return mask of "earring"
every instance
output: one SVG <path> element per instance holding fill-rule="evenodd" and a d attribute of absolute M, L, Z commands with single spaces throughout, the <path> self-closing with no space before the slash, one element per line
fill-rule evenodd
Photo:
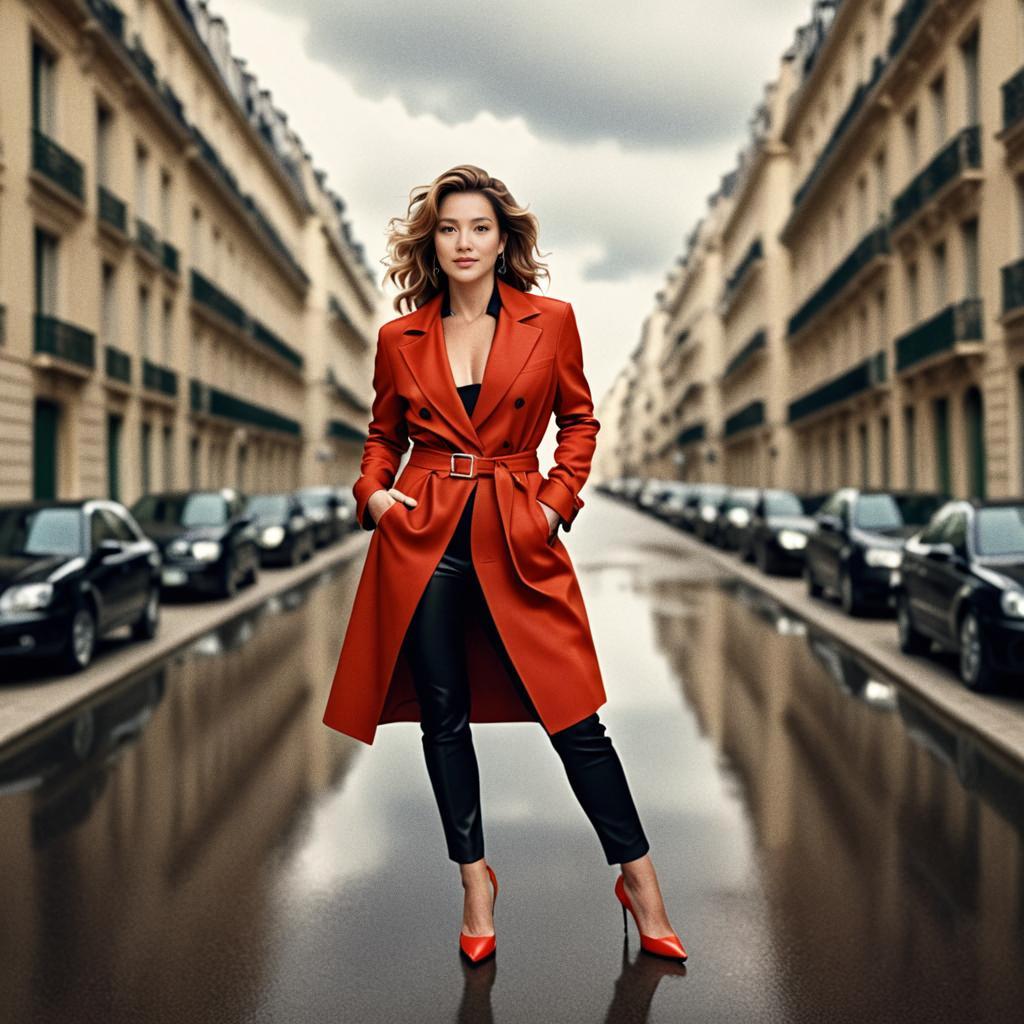
<path fill-rule="evenodd" d="M 501 264 L 498 268 L 498 273 L 503 274 L 506 272 L 507 266 L 505 259 L 505 254 L 503 249 L 500 254 Z"/>

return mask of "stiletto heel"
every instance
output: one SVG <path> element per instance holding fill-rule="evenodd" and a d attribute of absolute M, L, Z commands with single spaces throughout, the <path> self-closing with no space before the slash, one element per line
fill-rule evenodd
<path fill-rule="evenodd" d="M 483 936 L 469 936 L 460 930 L 459 941 L 460 951 L 471 963 L 476 964 L 488 958 L 496 952 L 496 938 L 495 934 Z M 494 892 L 492 903 L 492 915 L 498 891 L 498 885 L 496 876 L 490 865 L 485 864 Z"/>
<path fill-rule="evenodd" d="M 679 937 L 673 932 L 666 936 L 656 937 L 646 935 L 640 931 L 636 916 L 624 887 L 624 876 L 620 873 L 615 883 L 614 892 L 622 907 L 623 912 L 624 930 L 627 928 L 626 913 L 627 909 L 633 917 L 638 929 L 640 936 L 642 950 L 654 955 L 676 960 L 685 964 L 687 954 Z"/>

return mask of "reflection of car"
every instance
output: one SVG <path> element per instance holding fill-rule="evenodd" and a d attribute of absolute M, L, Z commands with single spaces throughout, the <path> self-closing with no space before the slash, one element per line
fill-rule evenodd
<path fill-rule="evenodd" d="M 17 746 L 11 752 L 0 755 L 0 795 L 37 788 L 56 779 L 72 775 L 84 761 L 91 760 L 106 768 L 112 754 L 138 739 L 163 697 L 165 688 L 164 669 L 160 668 L 119 686 L 111 693 L 107 693 L 96 703 L 87 705 L 76 712 L 71 720 L 45 726 L 44 731 L 25 746 Z"/>
<path fill-rule="evenodd" d="M 720 506 L 712 540 L 718 546 L 725 549 L 738 549 L 749 526 L 751 515 L 760 493 L 757 488 L 745 487 L 735 487 L 730 489 Z"/>
<path fill-rule="evenodd" d="M 807 513 L 803 500 L 791 491 L 776 489 L 762 490 L 752 511 L 750 522 L 744 535 L 740 553 L 743 560 L 753 560 L 761 571 L 766 574 L 799 572 L 802 567 L 807 537 L 814 525 L 814 519 Z"/>
<path fill-rule="evenodd" d="M 922 530 L 906 540 L 895 589 L 900 648 L 907 653 L 926 653 L 932 641 L 959 654 L 959 676 L 970 689 L 981 691 L 995 688 L 1000 673 L 1024 671 L 1024 500 L 1018 498 L 984 501 L 979 499 L 950 501 L 941 507 Z"/>
<path fill-rule="evenodd" d="M 259 559 L 254 518 L 246 513 L 244 497 L 232 487 L 215 490 L 171 491 L 146 494 L 133 504 L 132 511 L 142 528 L 160 547 L 163 560 L 162 583 L 167 590 L 191 590 L 212 592 L 224 597 L 234 597 L 240 579 L 246 583 L 254 583 L 258 577 Z"/>
<path fill-rule="evenodd" d="M 145 536 L 133 518 L 119 502 L 101 499 L 83 499 L 74 501 L 39 501 L 0 504 L 0 655 L 26 656 L 57 655 L 65 672 L 84 669 L 92 659 L 98 637 L 128 623 L 136 639 L 155 637 L 159 624 L 160 558 L 156 545 Z"/>
<path fill-rule="evenodd" d="M 838 592 L 844 612 L 853 616 L 868 607 L 887 608 L 891 601 L 891 574 L 900 566 L 902 541 L 922 526 L 946 499 L 945 495 L 912 491 L 891 491 L 845 487 L 833 493 L 821 506 L 815 516 L 815 528 L 809 533 L 805 551 L 804 575 L 809 595 L 818 597 L 824 588 Z"/>
<path fill-rule="evenodd" d="M 313 525 L 304 514 L 302 505 L 297 496 L 291 493 L 261 493 L 248 495 L 245 511 L 255 518 L 261 565 L 298 565 L 300 561 L 312 558 L 315 546 Z"/>
<path fill-rule="evenodd" d="M 295 493 L 302 505 L 304 514 L 313 524 L 316 547 L 324 547 L 343 536 L 343 527 L 338 497 L 335 489 L 328 485 L 301 487 Z"/>

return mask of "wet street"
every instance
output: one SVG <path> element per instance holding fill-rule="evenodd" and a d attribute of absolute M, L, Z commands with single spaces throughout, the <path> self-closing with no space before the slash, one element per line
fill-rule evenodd
<path fill-rule="evenodd" d="M 641 954 L 632 918 L 626 944 L 610 868 L 546 737 L 534 723 L 473 725 L 481 775 L 487 856 L 499 879 L 496 959 L 474 970 L 456 951 L 463 899 L 457 869 L 447 858 L 415 723 L 388 724 L 371 748 L 327 729 L 320 720 L 363 554 L 231 623 L 106 698 L 87 720 L 0 760 L 0 1017 L 13 1022 L 406 1022 L 1013 1021 L 1024 1000 L 1024 785 L 1018 773 L 760 594 L 722 574 L 663 527 L 594 492 L 566 541 L 581 580 L 610 700 L 600 712 L 624 764 L 648 836 L 671 921 L 691 955 L 685 968 Z"/>

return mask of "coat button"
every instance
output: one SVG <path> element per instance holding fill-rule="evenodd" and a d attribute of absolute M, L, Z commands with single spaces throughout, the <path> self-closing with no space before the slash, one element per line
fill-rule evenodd
<path fill-rule="evenodd" d="M 525 403 L 524 397 L 519 397 L 515 399 L 514 406 L 517 408 L 521 408 Z"/>
<path fill-rule="evenodd" d="M 509 440 L 505 440 L 502 445 L 503 448 L 507 448 L 511 447 L 511 443 Z"/>
<path fill-rule="evenodd" d="M 419 415 L 424 419 L 431 419 L 431 413 L 429 409 L 425 407 L 422 407 L 419 412 Z"/>

